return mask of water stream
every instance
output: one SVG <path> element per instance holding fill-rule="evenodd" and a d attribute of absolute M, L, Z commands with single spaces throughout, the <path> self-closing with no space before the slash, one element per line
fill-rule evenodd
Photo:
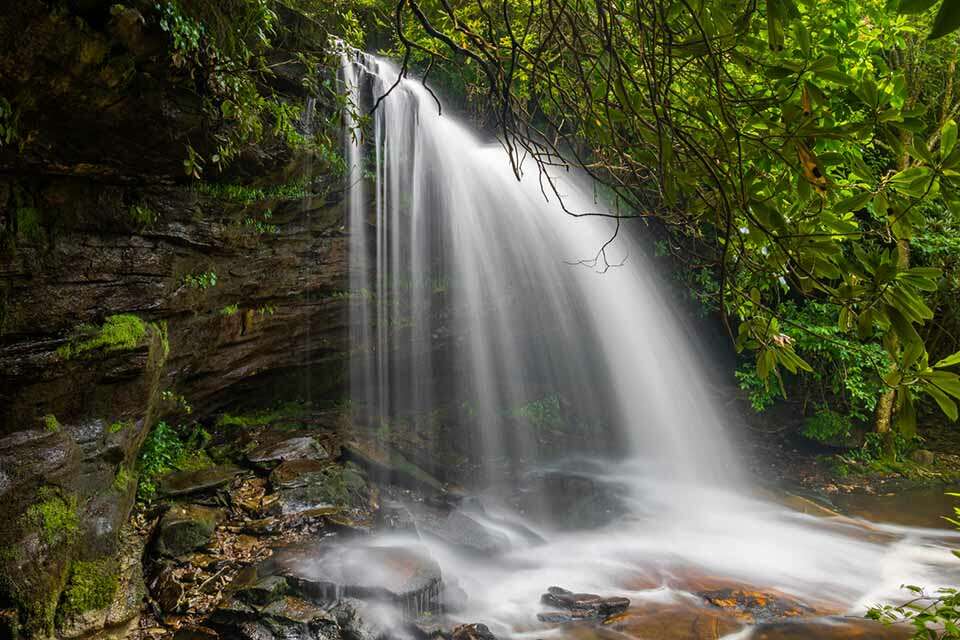
<path fill-rule="evenodd" d="M 342 79 L 360 114 L 368 112 L 376 98 L 389 92 L 370 122 L 348 121 L 345 145 L 350 170 L 349 205 L 352 335 L 351 386 L 355 421 L 371 422 L 402 413 L 429 412 L 439 398 L 456 396 L 477 416 L 469 436 L 480 448 L 486 492 L 475 518 L 510 541 L 510 549 L 490 559 L 424 538 L 447 579 L 456 581 L 469 597 L 455 618 L 488 624 L 500 637 L 645 637 L 638 635 L 582 635 L 537 621 L 539 596 L 551 585 L 631 598 L 634 603 L 684 603 L 706 583 L 751 585 L 822 605 L 825 612 L 857 615 L 874 602 L 902 599 L 901 583 L 937 585 L 960 581 L 948 548 L 955 536 L 951 532 L 804 515 L 751 495 L 725 430 L 733 417 L 712 401 L 700 354 L 658 283 L 654 267 L 625 234 L 606 251 L 610 269 L 574 263 L 591 256 L 610 238 L 614 225 L 610 219 L 571 217 L 544 195 L 534 167 L 518 182 L 500 145 L 485 143 L 453 118 L 439 115 L 434 98 L 414 79 L 399 80 L 396 65 L 371 55 L 344 53 Z M 539 509 L 510 500 L 526 470 L 566 468 L 564 460 L 543 455 L 536 433 L 512 431 L 502 412 L 537 396 L 541 389 L 557 389 L 585 420 L 593 447 L 567 451 L 567 457 L 596 461 L 576 471 L 593 481 L 599 502 L 609 491 L 615 496 L 616 516 L 590 528 L 569 528 L 534 516 Z M 589 184 L 557 169 L 568 210 L 596 210 L 599 205 Z M 565 511 L 563 495 L 545 510 Z M 397 544 L 386 536 L 373 544 Z M 750 637 L 749 628 L 729 637 Z"/>

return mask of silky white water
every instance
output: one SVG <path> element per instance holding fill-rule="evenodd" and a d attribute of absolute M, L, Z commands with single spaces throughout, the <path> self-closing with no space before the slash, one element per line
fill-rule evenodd
<path fill-rule="evenodd" d="M 597 416 L 595 451 L 570 451 L 566 454 L 606 460 L 589 472 L 595 483 L 618 487 L 622 512 L 604 526 L 568 531 L 538 521 L 491 489 L 477 521 L 509 537 L 512 549 L 494 558 L 471 556 L 425 538 L 448 581 L 455 580 L 469 596 L 457 619 L 486 623 L 500 636 L 564 634 L 537 621 L 539 595 L 550 585 L 609 595 L 626 595 L 634 601 L 682 599 L 688 572 L 722 577 L 816 601 L 827 600 L 854 614 L 883 599 L 896 599 L 902 582 L 935 587 L 952 579 L 945 532 L 885 527 L 869 530 L 848 521 L 812 518 L 750 496 L 725 430 L 729 418 L 712 400 L 701 357 L 657 284 L 653 268 L 629 236 L 621 235 L 606 253 L 609 264 L 624 264 L 607 270 L 571 264 L 593 255 L 612 235 L 610 219 L 572 217 L 544 196 L 534 167 L 518 182 L 500 145 L 482 143 L 467 128 L 439 112 L 433 97 L 414 79 L 399 80 L 397 67 L 372 55 L 344 53 L 342 80 L 359 113 L 367 113 L 378 96 L 386 95 L 367 126 L 350 117 L 344 146 L 348 163 L 352 334 L 351 386 L 356 420 L 372 422 L 400 413 L 429 412 L 441 395 L 456 394 L 477 414 L 474 438 L 487 465 L 483 480 L 494 488 L 509 468 L 517 472 L 559 462 L 541 459 L 536 434 L 511 432 L 502 410 L 528 401 L 546 388 L 557 389 L 585 416 Z M 598 209 L 590 186 L 556 170 L 567 209 L 591 212 Z M 518 533 L 526 529 L 539 533 L 540 543 Z"/>

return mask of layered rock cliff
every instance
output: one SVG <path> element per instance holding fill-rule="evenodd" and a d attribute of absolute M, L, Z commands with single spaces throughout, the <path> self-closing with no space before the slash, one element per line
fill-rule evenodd
<path fill-rule="evenodd" d="M 157 7 L 147 2 L 126 6 L 91 0 L 61 4 L 26 0 L 5 9 L 0 21 L 0 281 L 0 626 L 10 635 L 46 635 L 76 600 L 96 601 L 99 586 L 125 580 L 117 560 L 137 484 L 130 481 L 139 448 L 155 421 L 175 414 L 201 416 L 220 406 L 261 393 L 276 397 L 341 393 L 345 355 L 346 243 L 339 201 L 339 176 L 311 145 L 294 148 L 269 132 L 256 144 L 246 146 L 222 173 L 210 169 L 199 179 L 185 174 L 184 161 L 195 149 L 209 158 L 217 125 L 204 115 L 210 95 L 195 75 L 171 62 L 172 37 L 158 25 Z M 278 62 L 268 91 L 300 109 L 311 96 L 303 87 L 304 67 Z M 98 616 L 73 630 L 78 634 L 123 622 L 123 608 L 100 606 Z M 308 110 L 295 125 L 308 137 L 312 123 Z M 321 101 L 315 107 L 321 115 L 333 112 Z"/>

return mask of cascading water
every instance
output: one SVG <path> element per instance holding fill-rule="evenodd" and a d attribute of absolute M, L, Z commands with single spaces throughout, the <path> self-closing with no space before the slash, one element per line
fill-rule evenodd
<path fill-rule="evenodd" d="M 349 51 L 343 55 L 343 82 L 359 113 L 368 113 L 376 98 L 390 92 L 374 112 L 371 135 L 363 136 L 359 119 L 348 121 L 345 150 L 349 165 L 349 213 L 353 357 L 351 361 L 352 397 L 356 421 L 386 424 L 397 415 L 429 412 L 440 397 L 456 397 L 470 404 L 487 482 L 494 484 L 502 473 L 538 463 L 537 434 L 506 429 L 503 411 L 554 388 L 587 422 L 592 441 L 605 444 L 590 451 L 570 452 L 610 459 L 597 478 L 630 490 L 614 523 L 573 534 L 540 528 L 538 544 L 512 534 L 519 516 L 488 500 L 486 515 L 514 544 L 496 559 L 478 559 L 430 542 L 446 576 L 454 575 L 470 597 L 462 619 L 485 622 L 504 635 L 524 630 L 547 637 L 534 616 L 539 595 L 551 583 L 604 593 L 627 593 L 636 601 L 684 596 L 676 576 L 691 570 L 780 589 L 804 598 L 833 600 L 853 613 L 886 596 L 895 598 L 901 582 L 935 585 L 947 579 L 937 566 L 949 562 L 942 532 L 874 527 L 872 537 L 860 526 L 806 516 L 748 497 L 725 430 L 723 413 L 712 401 L 696 353 L 642 253 L 623 239 L 607 250 L 610 263 L 626 262 L 603 272 L 570 264 L 607 242 L 613 229 L 608 219 L 569 217 L 557 203 L 546 201 L 536 178 L 517 180 L 500 146 L 483 144 L 464 127 L 438 112 L 434 98 L 417 82 L 400 78 L 394 64 L 369 55 Z M 589 211 L 596 207 L 591 191 L 565 175 L 566 207 Z"/>
<path fill-rule="evenodd" d="M 439 385 L 432 341 L 453 339 L 451 367 L 461 378 L 460 390 L 476 409 L 485 459 L 536 459 L 535 443 L 519 441 L 502 430 L 500 411 L 538 395 L 531 387 L 563 389 L 566 399 L 586 416 L 609 415 L 603 437 L 642 456 L 672 479 L 702 482 L 730 480 L 735 468 L 720 422 L 699 374 L 696 359 L 641 255 L 632 254 L 623 266 L 600 273 L 567 263 L 606 243 L 613 228 L 608 221 L 572 218 L 544 199 L 537 180 L 517 181 L 498 146 L 485 146 L 452 119 L 439 117 L 434 100 L 421 85 L 403 80 L 375 112 L 372 158 L 354 127 L 347 143 L 350 169 L 351 288 L 358 349 L 352 366 L 353 396 L 371 416 L 388 416 L 405 409 L 428 410 Z M 399 71 L 389 63 L 367 55 L 345 63 L 344 75 L 362 112 L 370 109 L 370 100 L 389 91 Z M 588 194 L 569 182 L 566 205 L 577 210 L 595 206 Z M 364 172 L 374 171 L 374 201 L 368 203 Z"/>

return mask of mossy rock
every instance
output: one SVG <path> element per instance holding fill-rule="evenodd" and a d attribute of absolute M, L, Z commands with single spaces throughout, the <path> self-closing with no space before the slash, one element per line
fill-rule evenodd
<path fill-rule="evenodd" d="M 73 618 L 94 610 L 103 609 L 111 605 L 119 584 L 117 562 L 112 557 L 93 561 L 77 561 L 72 564 L 69 578 L 58 613 L 62 619 Z"/>
<path fill-rule="evenodd" d="M 224 519 L 223 510 L 193 504 L 189 505 L 172 505 L 160 521 L 155 547 L 158 554 L 171 557 L 182 556 L 207 544 L 212 538 L 217 525 Z"/>
<path fill-rule="evenodd" d="M 361 470 L 351 463 L 344 466 L 333 464 L 321 466 L 315 461 L 304 460 L 284 461 L 270 476 L 271 484 L 277 491 L 278 498 L 273 507 L 281 515 L 286 516 L 316 512 L 323 509 L 338 509 L 363 506 L 369 490 Z"/>

